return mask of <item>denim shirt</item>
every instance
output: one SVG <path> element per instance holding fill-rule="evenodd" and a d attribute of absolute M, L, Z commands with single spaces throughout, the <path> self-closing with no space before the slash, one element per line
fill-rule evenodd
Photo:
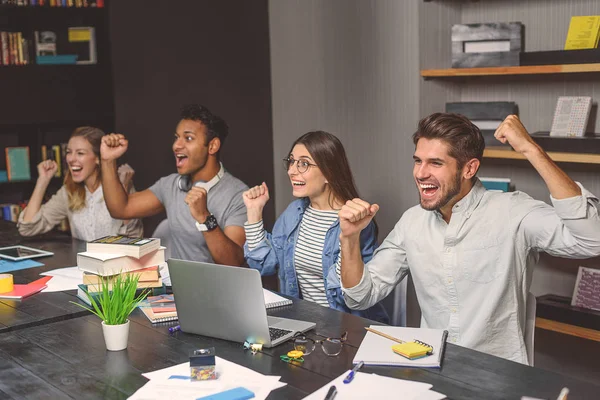
<path fill-rule="evenodd" d="M 272 234 L 267 232 L 264 240 L 254 248 L 249 250 L 247 242 L 244 246 L 245 257 L 249 266 L 260 271 L 261 275 L 272 275 L 278 273 L 280 291 L 284 294 L 298 298 L 301 298 L 294 262 L 294 252 L 299 233 L 300 222 L 309 203 L 307 197 L 293 201 L 276 221 Z M 340 228 L 339 219 L 327 230 L 322 256 L 322 264 L 326 297 L 331 308 L 388 324 L 389 318 L 383 306 L 379 303 L 365 310 L 353 310 L 346 306 L 342 293 L 340 281 L 336 271 L 336 262 L 340 249 L 339 242 Z M 377 245 L 377 239 L 375 233 L 375 226 L 373 222 L 362 231 L 360 237 L 362 258 L 366 262 L 371 259 Z"/>

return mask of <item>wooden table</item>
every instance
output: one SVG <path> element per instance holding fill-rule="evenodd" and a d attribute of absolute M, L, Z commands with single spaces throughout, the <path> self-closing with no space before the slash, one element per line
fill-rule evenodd
<path fill-rule="evenodd" d="M 137 309 L 131 316 L 131 327 L 128 350 L 118 352 L 106 352 L 99 319 L 84 312 L 68 301 L 76 301 L 75 290 L 62 293 L 40 293 L 21 302 L 1 302 L 0 308 L 0 399 L 64 398 L 117 399 L 126 398 L 147 382 L 141 374 L 188 361 L 189 353 L 194 349 L 214 346 L 218 356 L 264 374 L 279 375 L 288 385 L 271 393 L 269 399 L 299 399 L 316 390 L 349 369 L 353 358 L 365 334 L 364 327 L 370 325 L 371 321 L 296 299 L 292 305 L 268 311 L 271 315 L 315 321 L 318 326 L 308 334 L 314 337 L 338 336 L 347 330 L 349 340 L 338 357 L 328 357 L 318 350 L 306 357 L 303 365 L 297 366 L 282 362 L 278 357 L 292 348 L 289 342 L 253 355 L 237 343 L 180 332 L 170 335 L 167 325 L 152 325 Z M 432 389 L 445 394 L 451 399 L 519 399 L 524 395 L 545 399 L 554 399 L 565 385 L 571 390 L 570 399 L 598 399 L 600 385 L 519 364 L 448 343 L 441 369 L 423 369 L 376 367 L 364 367 L 362 371 L 434 384 Z M 25 243 L 56 252 L 54 257 L 40 259 L 46 266 L 13 273 L 19 283 L 37 280 L 39 272 L 74 265 L 76 252 L 84 249 L 82 243 L 63 236 Z"/>

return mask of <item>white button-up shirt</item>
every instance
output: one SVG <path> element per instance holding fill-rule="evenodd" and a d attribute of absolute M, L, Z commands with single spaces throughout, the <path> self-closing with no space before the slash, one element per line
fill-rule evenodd
<path fill-rule="evenodd" d="M 554 208 L 521 192 L 502 193 L 487 191 L 478 180 L 471 191 L 453 207 L 450 223 L 446 223 L 439 212 L 426 211 L 418 205 L 407 210 L 366 266 L 361 280 L 354 288 L 343 288 L 346 302 L 350 308 L 364 309 L 382 300 L 410 271 L 422 313 L 421 327 L 447 329 L 449 341 L 467 347 L 522 363 L 528 364 L 524 340 L 526 301 L 534 266 L 537 262 L 541 251 L 557 256 L 575 258 L 587 258 L 600 255 L 600 219 L 598 215 L 598 198 L 582 187 L 582 195 L 562 200 L 551 198 Z"/>

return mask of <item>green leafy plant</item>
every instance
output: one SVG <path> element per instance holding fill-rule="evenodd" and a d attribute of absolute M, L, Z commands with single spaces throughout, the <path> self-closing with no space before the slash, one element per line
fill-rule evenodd
<path fill-rule="evenodd" d="M 113 279 L 102 279 L 101 290 L 97 296 L 93 296 L 87 291 L 84 292 L 90 301 L 92 307 L 73 302 L 72 303 L 89 311 L 96 315 L 108 325 L 117 325 L 126 323 L 129 316 L 141 301 L 145 299 L 149 292 L 146 290 L 136 297 L 136 292 L 139 279 L 139 275 L 133 274 L 126 274 L 125 278 L 121 273 Z"/>

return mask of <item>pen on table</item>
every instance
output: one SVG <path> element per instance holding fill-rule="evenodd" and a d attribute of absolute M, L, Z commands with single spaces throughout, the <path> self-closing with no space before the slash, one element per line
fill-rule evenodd
<path fill-rule="evenodd" d="M 173 333 L 181 330 L 180 325 L 175 325 L 177 326 L 169 327 L 168 329 L 170 333 Z"/>
<path fill-rule="evenodd" d="M 354 378 L 356 373 L 364 364 L 363 360 L 362 362 L 361 360 L 350 372 L 345 378 L 343 382 L 346 384 L 350 383 Z"/>
<path fill-rule="evenodd" d="M 400 343 L 404 343 L 404 341 L 376 330 L 368 327 L 365 327 L 366 330 L 396 342 Z"/>
<path fill-rule="evenodd" d="M 569 389 L 565 387 L 561 390 L 561 391 L 557 399 L 558 400 L 567 400 L 567 396 L 569 393 Z"/>
<path fill-rule="evenodd" d="M 329 388 L 329 390 L 324 400 L 332 400 L 336 397 L 337 393 L 337 390 L 334 384 Z"/>

